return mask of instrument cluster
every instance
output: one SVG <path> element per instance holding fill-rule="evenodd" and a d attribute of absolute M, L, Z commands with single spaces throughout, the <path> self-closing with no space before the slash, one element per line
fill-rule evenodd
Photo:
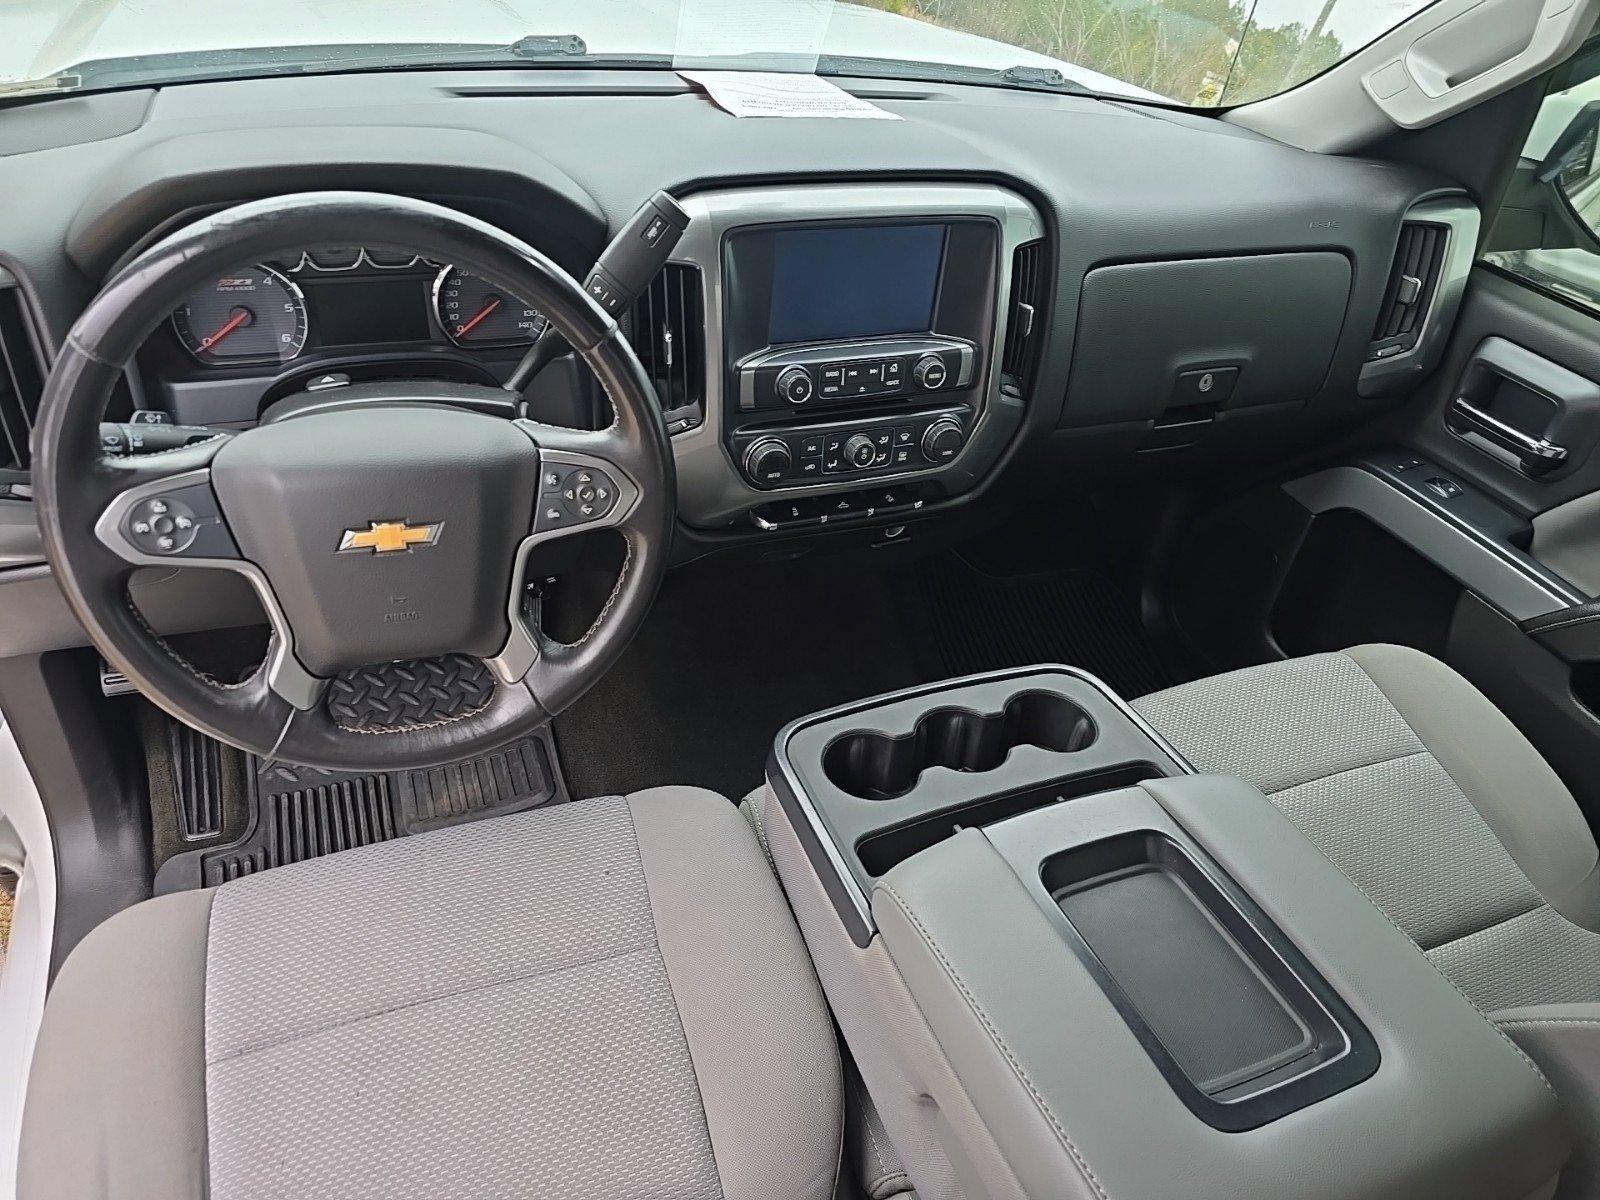
<path fill-rule="evenodd" d="M 308 247 L 295 258 L 239 267 L 192 294 L 171 316 L 172 329 L 179 343 L 200 364 L 211 367 L 286 364 L 308 350 L 444 342 L 469 350 L 529 346 L 545 328 L 546 318 L 529 304 L 456 267 L 417 256 L 357 246 Z"/>

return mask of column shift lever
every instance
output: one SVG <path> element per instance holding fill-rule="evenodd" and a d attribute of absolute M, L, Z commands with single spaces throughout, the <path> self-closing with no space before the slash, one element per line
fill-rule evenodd
<path fill-rule="evenodd" d="M 584 282 L 584 289 L 612 318 L 617 318 L 637 300 L 664 265 L 690 221 L 689 213 L 666 191 L 657 191 L 628 221 L 609 244 Z M 548 326 L 511 374 L 505 389 L 520 396 L 544 366 L 569 349 L 565 340 L 553 327 Z"/>

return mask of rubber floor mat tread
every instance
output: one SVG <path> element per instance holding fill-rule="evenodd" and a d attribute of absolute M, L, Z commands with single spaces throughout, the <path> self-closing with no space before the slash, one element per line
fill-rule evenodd
<path fill-rule="evenodd" d="M 564 801 L 567 797 L 548 729 L 495 752 L 434 768 L 378 773 L 338 772 L 248 757 L 248 828 L 231 841 L 173 855 L 160 865 L 155 881 L 156 894 L 222 883 L 267 869 L 412 834 Z"/>

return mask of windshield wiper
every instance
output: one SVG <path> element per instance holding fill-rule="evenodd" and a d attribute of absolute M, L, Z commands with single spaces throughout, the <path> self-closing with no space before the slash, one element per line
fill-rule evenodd
<path fill-rule="evenodd" d="M 591 56 L 584 40 L 576 34 L 530 35 L 510 45 L 491 43 L 436 43 L 328 44 L 191 51 L 85 60 L 38 80 L 0 81 L 0 100 L 91 90 L 273 76 L 431 68 L 547 66 L 555 65 L 606 68 L 671 67 L 670 56 Z"/>
<path fill-rule="evenodd" d="M 818 75 L 838 75 L 900 79 L 916 82 L 950 82 L 1077 95 L 1098 96 L 1103 94 L 1080 83 L 1056 68 L 1033 65 L 1019 65 L 998 69 L 916 60 L 845 56 L 821 56 L 815 69 Z"/>

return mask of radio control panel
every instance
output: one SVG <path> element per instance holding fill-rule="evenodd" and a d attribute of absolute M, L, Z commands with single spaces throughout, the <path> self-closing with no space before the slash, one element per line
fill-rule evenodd
<path fill-rule="evenodd" d="M 732 450 L 745 480 L 760 488 L 783 488 L 852 476 L 871 477 L 939 467 L 955 458 L 965 444 L 973 415 L 970 406 L 956 406 L 945 409 L 797 427 L 776 426 L 742 431 L 734 435 Z"/>
<path fill-rule="evenodd" d="M 745 411 L 780 409 L 807 410 L 833 405 L 915 400 L 971 386 L 977 371 L 978 352 L 972 344 L 945 337 L 927 336 L 861 343 L 772 350 L 750 359 L 738 368 L 738 407 Z"/>

